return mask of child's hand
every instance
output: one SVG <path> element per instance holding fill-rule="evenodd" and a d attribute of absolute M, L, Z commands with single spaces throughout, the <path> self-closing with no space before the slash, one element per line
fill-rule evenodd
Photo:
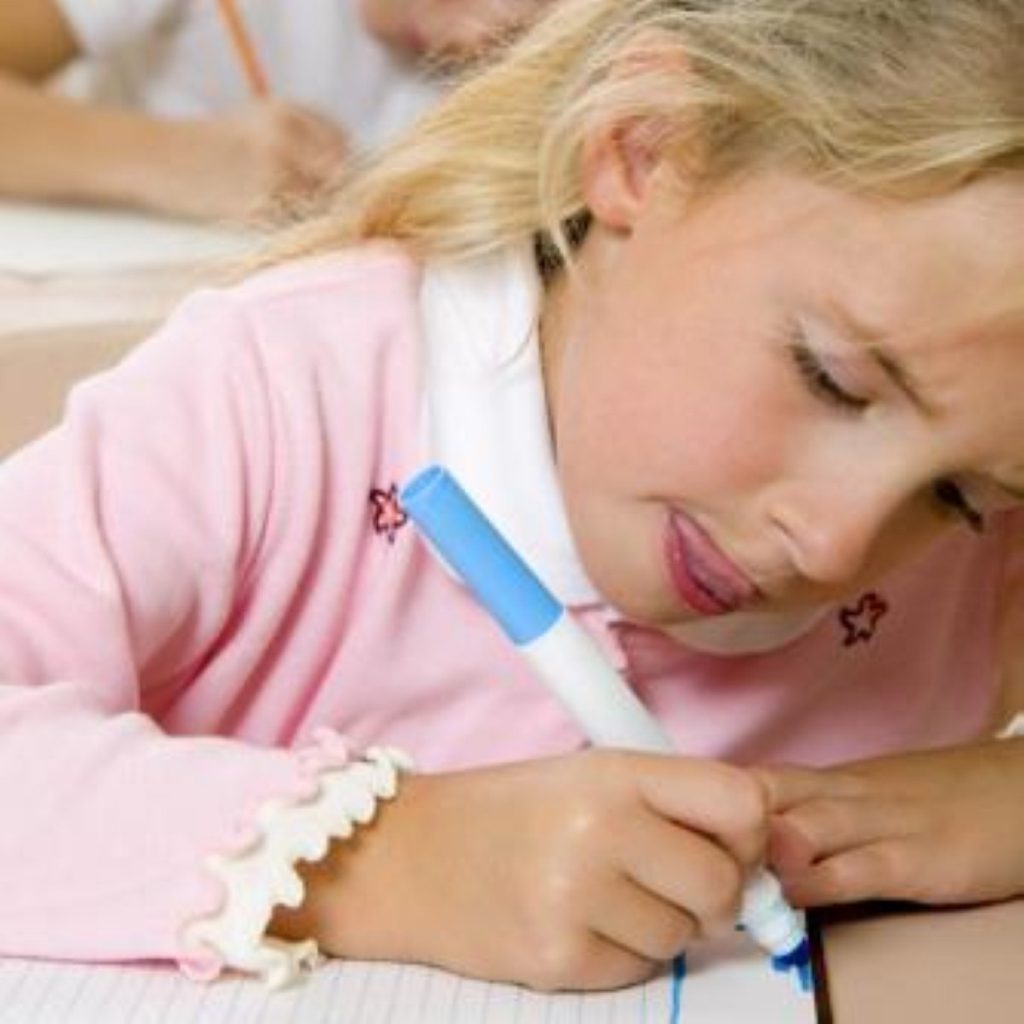
<path fill-rule="evenodd" d="M 931 903 L 971 902 L 1004 898 L 1024 893 L 1024 740 L 1006 740 L 866 761 L 825 770 L 776 768 L 760 771 L 774 809 L 769 861 L 779 874 L 790 899 L 799 905 L 841 903 L 873 898 L 902 899 Z"/>
<path fill-rule="evenodd" d="M 317 937 L 326 953 L 427 962 L 470 975 L 517 982 L 544 989 L 616 987 L 643 979 L 698 937 L 733 928 L 745 874 L 762 859 L 767 823 L 763 789 L 749 773 L 715 762 L 588 750 L 577 755 L 442 775 L 409 776 L 395 801 L 382 807 L 378 820 L 350 841 L 336 844 L 327 860 L 305 870 L 310 894 L 300 911 L 279 913 L 272 929 L 278 934 Z"/>
<path fill-rule="evenodd" d="M 175 214 L 204 219 L 256 222 L 279 218 L 314 197 L 337 176 L 349 151 L 344 133 L 335 123 L 313 112 L 280 100 L 264 100 L 232 113 L 202 121 L 165 123 L 164 135 L 172 152 L 165 164 L 165 174 L 149 178 L 160 194 L 147 195 L 145 204 Z"/>

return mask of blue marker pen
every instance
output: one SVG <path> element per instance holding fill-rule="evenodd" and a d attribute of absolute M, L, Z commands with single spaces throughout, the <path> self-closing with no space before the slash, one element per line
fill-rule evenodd
<path fill-rule="evenodd" d="M 676 752 L 669 737 L 632 690 L 606 660 L 595 643 L 547 589 L 446 470 L 434 465 L 419 474 L 401 490 L 402 506 L 443 559 L 460 576 L 595 745 L 669 754 Z M 802 980 L 809 979 L 809 948 L 801 919 L 786 902 L 777 879 L 765 870 L 753 875 L 744 892 L 740 922 L 751 938 L 769 952 L 780 969 L 796 969 Z"/>

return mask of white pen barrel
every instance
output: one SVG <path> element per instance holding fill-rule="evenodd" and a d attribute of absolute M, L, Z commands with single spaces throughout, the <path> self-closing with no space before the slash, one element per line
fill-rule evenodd
<path fill-rule="evenodd" d="M 518 648 L 594 744 L 654 753 L 676 753 L 671 740 L 623 679 L 612 667 L 593 639 L 565 610 L 544 634 Z"/>
<path fill-rule="evenodd" d="M 653 753 L 672 754 L 677 752 L 670 738 L 628 685 L 609 663 L 595 642 L 564 609 L 553 625 L 545 633 L 518 648 L 594 745 Z M 765 870 L 759 870 L 748 880 L 740 920 L 753 939 L 775 956 L 786 955 L 799 946 L 804 932 L 802 918 L 786 904 L 777 880 Z"/>
<path fill-rule="evenodd" d="M 608 662 L 594 640 L 573 619 L 446 470 L 435 465 L 421 472 L 401 490 L 406 511 L 445 560 L 465 581 L 594 745 L 661 754 L 676 754 L 673 741 L 624 680 Z M 751 878 L 744 902 L 743 922 L 752 937 L 778 956 L 788 954 L 787 945 L 806 951 L 806 943 L 801 941 L 801 921 L 786 903 L 777 882 L 764 871 Z"/>

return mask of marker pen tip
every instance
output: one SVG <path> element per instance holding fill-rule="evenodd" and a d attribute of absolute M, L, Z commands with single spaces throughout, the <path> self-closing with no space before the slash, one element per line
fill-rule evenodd
<path fill-rule="evenodd" d="M 812 975 L 810 946 L 807 939 L 803 939 L 793 950 L 783 955 L 772 957 L 772 965 L 775 970 L 781 973 L 795 972 L 801 991 L 807 992 L 811 990 L 813 981 Z"/>

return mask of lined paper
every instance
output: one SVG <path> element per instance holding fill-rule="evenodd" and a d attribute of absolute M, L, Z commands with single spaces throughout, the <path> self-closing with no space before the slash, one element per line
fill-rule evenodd
<path fill-rule="evenodd" d="M 476 981 L 417 965 L 332 961 L 317 970 L 303 983 L 282 992 L 267 992 L 257 981 L 230 977 L 208 985 L 189 982 L 171 967 L 93 966 L 14 960 L 0 960 L 0 1024 L 342 1024 L 647 1024 L 815 1024 L 813 996 L 800 992 L 792 978 L 774 972 L 766 958 L 740 936 L 703 947 L 689 955 L 678 994 L 678 1020 L 673 1020 L 673 979 L 670 970 L 646 984 L 611 993 L 574 993 L 542 994 L 509 985 Z"/>

